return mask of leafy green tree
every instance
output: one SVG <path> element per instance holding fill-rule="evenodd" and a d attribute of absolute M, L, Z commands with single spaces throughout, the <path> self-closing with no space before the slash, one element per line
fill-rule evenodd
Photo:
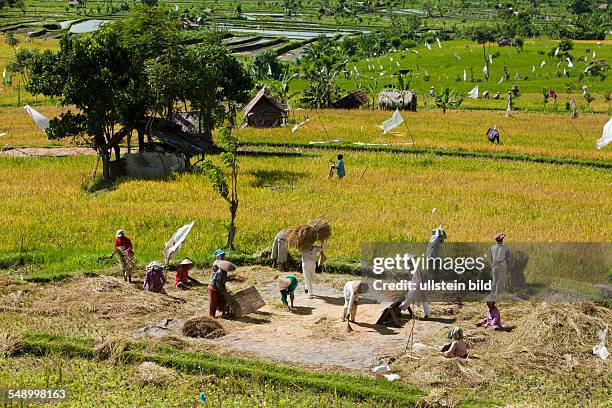
<path fill-rule="evenodd" d="M 128 63 L 130 56 L 119 44 L 117 31 L 110 24 L 99 29 L 95 35 L 85 36 L 78 40 L 71 40 L 66 37 L 62 38 L 59 52 L 45 51 L 35 60 L 30 72 L 30 78 L 26 87 L 31 93 L 60 98 L 62 106 L 72 107 L 58 117 L 51 120 L 46 132 L 49 138 L 54 139 L 69 137 L 81 137 L 93 147 L 102 157 L 104 179 L 109 179 L 110 153 L 104 146 L 111 140 L 115 127 L 122 122 L 122 110 L 130 95 L 124 90 L 129 89 L 131 80 L 129 73 L 130 68 Z"/>
<path fill-rule="evenodd" d="M 121 132 L 130 132 L 139 120 L 145 119 L 148 114 L 161 114 L 169 119 L 177 102 L 189 103 L 192 110 L 199 112 L 201 131 L 211 140 L 214 127 L 222 121 L 225 112 L 223 104 L 232 101 L 245 101 L 252 86 L 252 80 L 233 56 L 212 37 L 207 41 L 193 47 L 181 46 L 177 40 L 178 26 L 165 8 L 137 7 L 124 21 L 106 25 L 94 33 L 76 38 L 62 37 L 59 52 L 46 51 L 34 59 L 27 87 L 31 93 L 59 98 L 62 105 L 70 108 L 52 121 L 47 131 L 49 138 L 81 137 L 99 152 L 103 165 L 103 178 L 109 178 L 110 152 L 107 146 L 115 134 L 115 129 L 119 127 Z M 114 153 L 119 157 L 117 148 Z"/>
<path fill-rule="evenodd" d="M 15 58 L 7 65 L 7 69 L 9 72 L 19 74 L 20 78 L 23 83 L 27 83 L 29 76 L 29 72 L 36 58 L 40 55 L 40 51 L 36 49 L 25 48 L 18 50 L 15 54 Z"/>
<path fill-rule="evenodd" d="M 226 243 L 227 248 L 233 249 L 236 230 L 235 222 L 239 204 L 238 193 L 238 180 L 239 166 L 237 156 L 237 152 L 239 145 L 239 140 L 232 135 L 230 128 L 224 127 L 218 133 L 219 146 L 224 150 L 219 156 L 221 162 L 229 172 L 229 184 L 222 168 L 216 165 L 209 159 L 203 160 L 199 167 L 201 172 L 208 178 L 211 183 L 214 190 L 229 204 L 230 220 L 228 227 L 228 235 Z"/>
<path fill-rule="evenodd" d="M 467 33 L 471 40 L 483 45 L 483 55 L 486 66 L 486 73 L 485 77 L 488 83 L 489 75 L 489 60 L 487 56 L 486 49 L 487 44 L 494 41 L 496 37 L 497 33 L 496 29 L 492 26 L 487 24 L 482 24 L 468 28 Z"/>
<path fill-rule="evenodd" d="M 524 39 L 520 36 L 518 36 L 514 38 L 514 43 L 516 47 L 517 47 L 519 51 L 523 51 L 524 43 Z"/>
<path fill-rule="evenodd" d="M 279 79 L 283 71 L 283 63 L 279 60 L 276 52 L 271 50 L 265 50 L 265 51 L 258 53 L 253 59 L 251 66 L 251 71 L 256 79 L 266 79 L 268 78 Z"/>
<path fill-rule="evenodd" d="M 311 44 L 305 51 L 303 56 L 300 60 L 305 78 L 309 81 L 304 93 L 304 100 L 312 106 L 319 108 L 329 107 L 338 95 L 339 91 L 337 84 L 337 78 L 340 72 L 344 70 L 348 61 L 336 46 L 334 41 L 324 36 L 320 36 L 317 42 Z"/>
<path fill-rule="evenodd" d="M 279 79 L 279 83 L 273 87 L 276 95 L 279 99 L 282 104 L 287 107 L 289 99 L 297 95 L 300 92 L 291 92 L 290 87 L 291 81 L 297 77 L 298 77 L 298 73 L 291 73 L 291 72 L 288 66 L 285 66 L 282 74 Z"/>

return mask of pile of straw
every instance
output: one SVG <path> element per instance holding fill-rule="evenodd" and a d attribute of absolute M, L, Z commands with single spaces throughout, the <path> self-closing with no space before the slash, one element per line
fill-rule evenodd
<path fill-rule="evenodd" d="M 332 233 L 330 224 L 325 220 L 317 218 L 310 221 L 306 224 L 288 228 L 286 232 L 285 238 L 290 246 L 301 251 L 308 250 L 318 241 L 322 242 L 328 239 Z"/>
<path fill-rule="evenodd" d="M 143 362 L 135 369 L 135 379 L 137 383 L 142 386 L 149 385 L 154 385 L 162 387 L 167 386 L 175 380 L 177 376 L 173 370 L 159 365 L 152 362 Z"/>
<path fill-rule="evenodd" d="M 211 339 L 221 337 L 227 334 L 224 328 L 215 320 L 207 316 L 199 317 L 188 320 L 183 324 L 182 332 L 185 336 L 193 338 L 206 338 Z"/>
<path fill-rule="evenodd" d="M 100 361 L 107 360 L 114 362 L 120 361 L 123 352 L 129 350 L 134 343 L 131 339 L 123 336 L 117 336 L 106 339 L 94 345 L 93 354 L 95 359 Z"/>

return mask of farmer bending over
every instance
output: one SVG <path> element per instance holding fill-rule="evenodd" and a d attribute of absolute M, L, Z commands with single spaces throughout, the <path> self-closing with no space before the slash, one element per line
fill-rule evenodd
<path fill-rule="evenodd" d="M 342 321 L 344 322 L 348 318 L 350 322 L 355 322 L 357 309 L 360 295 L 367 292 L 369 288 L 367 282 L 363 282 L 360 280 L 353 281 L 348 281 L 345 285 L 343 291 L 345 301 L 343 310 Z"/>
<path fill-rule="evenodd" d="M 293 311 L 294 309 L 295 290 L 298 285 L 298 278 L 291 275 L 279 280 L 277 284 L 277 288 L 279 289 L 282 303 L 284 304 L 288 311 Z M 288 296 L 290 300 L 290 306 L 288 303 Z"/>
<path fill-rule="evenodd" d="M 228 294 L 226 287 L 226 283 L 228 280 L 228 273 L 234 271 L 237 267 L 232 263 L 222 259 L 217 259 L 214 263 L 213 268 L 213 272 L 211 281 L 208 287 L 209 301 L 209 316 L 215 317 L 217 311 L 224 311 L 226 303 L 226 297 Z"/>

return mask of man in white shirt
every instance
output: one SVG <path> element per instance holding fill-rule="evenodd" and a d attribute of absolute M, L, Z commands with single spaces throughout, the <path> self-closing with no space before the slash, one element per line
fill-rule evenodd
<path fill-rule="evenodd" d="M 302 267 L 305 285 L 305 292 L 309 294 L 309 297 L 311 300 L 314 296 L 313 289 L 313 285 L 315 278 L 315 272 L 317 264 L 316 256 L 319 252 L 321 254 L 321 258 L 324 258 L 324 252 L 323 246 L 313 246 L 309 249 L 301 251 L 302 263 Z"/>
<path fill-rule="evenodd" d="M 355 322 L 357 309 L 358 304 L 360 295 L 367 292 L 369 288 L 367 282 L 363 282 L 360 280 L 356 280 L 354 281 L 348 281 L 345 285 L 343 291 L 345 301 L 343 310 L 342 321 L 344 322 L 348 318 L 350 322 Z"/>
<path fill-rule="evenodd" d="M 490 254 L 492 270 L 492 286 L 491 293 L 495 295 L 499 294 L 503 289 L 505 285 L 507 271 L 509 267 L 510 259 L 510 253 L 508 247 L 502 243 L 506 235 L 502 233 L 497 233 L 494 238 L 497 242 L 490 248 Z"/>

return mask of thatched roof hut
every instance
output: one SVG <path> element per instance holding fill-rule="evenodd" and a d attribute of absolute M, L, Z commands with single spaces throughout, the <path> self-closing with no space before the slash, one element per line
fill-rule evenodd
<path fill-rule="evenodd" d="M 250 127 L 264 128 L 277 127 L 285 125 L 287 120 L 287 109 L 270 95 L 266 88 L 264 86 L 258 93 L 245 107 L 243 111 L 244 115 L 244 120 L 241 127 L 251 126 Z"/>
<path fill-rule="evenodd" d="M 369 102 L 369 97 L 360 90 L 356 90 L 348 94 L 332 103 L 332 107 L 338 109 L 358 109 L 362 105 L 367 105 Z"/>
<path fill-rule="evenodd" d="M 417 107 L 417 99 L 415 93 L 412 91 L 405 91 L 401 92 L 397 90 L 382 90 L 378 96 L 378 107 L 381 109 L 389 109 L 393 110 L 395 109 L 416 111 Z"/>

